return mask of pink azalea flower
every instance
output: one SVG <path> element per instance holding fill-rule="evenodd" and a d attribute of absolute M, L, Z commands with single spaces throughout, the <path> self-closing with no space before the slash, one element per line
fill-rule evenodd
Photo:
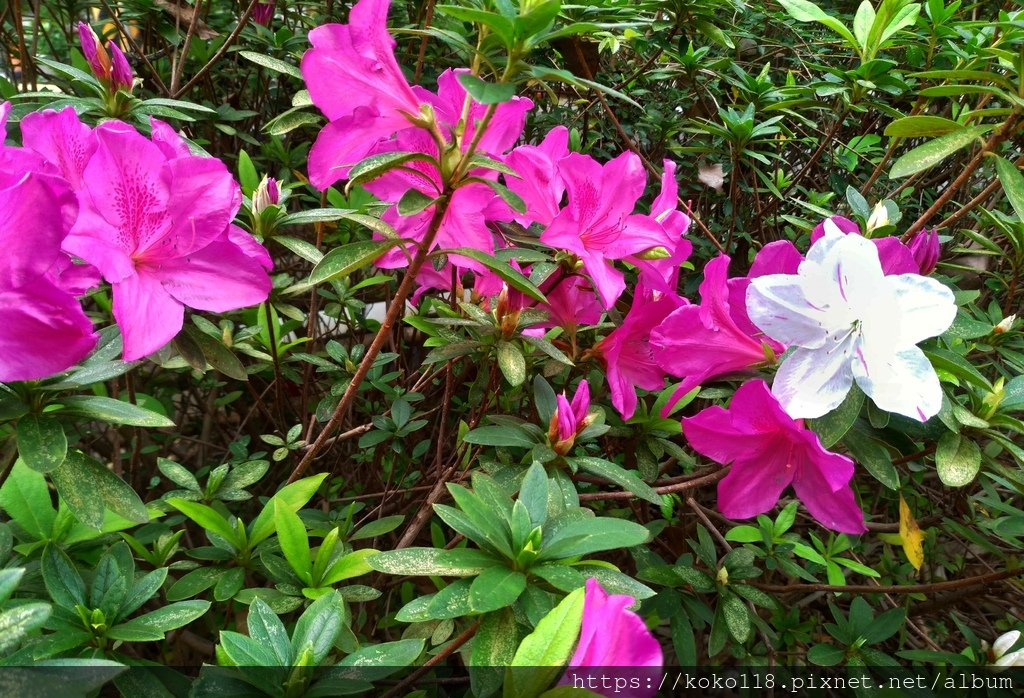
<path fill-rule="evenodd" d="M 940 254 L 940 244 L 937 229 L 923 230 L 914 235 L 908 246 L 918 266 L 920 275 L 929 275 L 935 268 L 938 262 Z"/>
<path fill-rule="evenodd" d="M 73 296 L 55 285 L 47 276 L 51 269 L 61 258 L 60 245 L 66 231 L 62 210 L 56 195 L 43 178 L 28 173 L 17 184 L 0 189 L 0 247 L 5 251 L 0 257 L 0 323 L 4 328 L 0 335 L 0 382 L 35 380 L 63 371 L 83 358 L 95 345 L 97 337 L 92 330 L 92 325 Z"/>
<path fill-rule="evenodd" d="M 662 245 L 669 254 L 667 258 L 652 260 L 644 260 L 633 257 L 626 259 L 638 268 L 642 278 L 648 287 L 667 293 L 675 293 L 677 288 L 680 266 L 692 254 L 692 244 L 684 238 L 690 224 L 690 217 L 677 209 L 678 201 L 678 189 L 675 177 L 676 166 L 673 161 L 667 159 L 663 161 L 664 168 L 661 183 L 661 191 L 652 205 L 650 217 L 662 227 L 664 237 Z"/>
<path fill-rule="evenodd" d="M 347 175 L 349 167 L 368 155 L 379 142 L 413 125 L 408 116 L 419 119 L 421 103 L 404 77 L 394 55 L 395 42 L 387 31 L 387 16 L 390 0 L 360 0 L 351 8 L 348 24 L 324 24 L 308 33 L 312 48 L 303 55 L 301 69 L 314 104 L 326 115 L 330 122 L 318 135 L 309 157 L 310 182 L 321 191 Z"/>
<path fill-rule="evenodd" d="M 77 191 L 83 187 L 83 173 L 86 165 L 98 146 L 90 127 L 80 121 L 75 109 L 69 106 L 59 112 L 48 110 L 26 115 L 21 123 L 24 147 L 35 152 L 53 166 L 55 172 L 66 180 L 71 189 Z"/>
<path fill-rule="evenodd" d="M 664 386 L 665 372 L 656 362 L 652 349 L 652 330 L 681 306 L 685 307 L 687 302 L 674 294 L 664 294 L 646 291 L 642 283 L 637 283 L 632 307 L 621 325 L 596 345 L 593 350 L 606 365 L 607 375 L 613 405 L 625 421 L 634 415 L 637 403 L 636 387 L 646 390 L 658 390 Z"/>
<path fill-rule="evenodd" d="M 779 355 L 785 350 L 783 346 L 767 337 L 750 322 L 743 304 L 732 302 L 727 280 L 727 271 L 730 260 L 728 256 L 720 255 L 705 265 L 703 281 L 700 286 L 701 304 L 684 306 L 669 314 L 651 333 L 651 343 L 657 363 L 670 374 L 684 379 L 662 411 L 666 413 L 686 394 L 709 379 L 746 371 L 766 362 L 765 344 Z"/>
<path fill-rule="evenodd" d="M 889 236 L 880 238 L 872 238 L 871 242 L 877 247 L 884 275 L 894 275 L 912 273 L 919 273 L 920 267 L 911 250 L 897 238 Z M 843 234 L 860 234 L 860 228 L 856 223 L 841 216 L 833 216 L 818 224 L 812 232 L 811 239 L 812 245 L 825 235 L 825 221 L 831 221 Z"/>
<path fill-rule="evenodd" d="M 658 691 L 658 680 L 649 680 L 654 673 L 661 671 L 664 665 L 664 656 L 660 644 L 637 614 L 626 609 L 636 601 L 628 595 L 609 595 L 593 577 L 587 580 L 580 637 L 576 650 L 559 685 L 579 686 L 581 678 L 583 687 L 609 698 L 652 698 Z M 644 676 L 639 689 L 605 684 L 598 679 L 592 685 L 586 672 L 573 672 L 573 668 L 614 667 L 649 668 L 657 672 L 641 672 Z"/>
<path fill-rule="evenodd" d="M 269 256 L 245 233 L 230 226 L 241 200 L 239 189 L 224 165 L 215 158 L 189 156 L 169 158 L 162 147 L 121 122 L 106 122 L 94 131 L 99 146 L 84 171 L 84 187 L 79 193 L 81 208 L 77 221 L 63 248 L 96 266 L 113 288 L 113 312 L 123 334 L 125 360 L 136 360 L 157 350 L 173 338 L 182 327 L 185 305 L 201 310 L 223 312 L 260 303 L 267 298 L 271 285 L 266 269 L 270 263 Z"/>
<path fill-rule="evenodd" d="M 805 427 L 802 420 L 794 420 L 784 411 L 763 380 L 755 380 L 742 384 L 733 397 L 727 410 L 717 406 L 709 407 L 693 417 L 682 419 L 683 433 L 694 450 L 719 463 L 732 463 L 731 471 L 718 483 L 718 506 L 723 515 L 732 519 L 747 519 L 772 509 L 786 487 L 792 484 L 797 496 L 816 520 L 829 529 L 857 535 L 867 530 L 850 484 L 854 471 L 854 463 L 847 457 L 824 450 L 816 434 Z"/>
<path fill-rule="evenodd" d="M 506 185 L 523 199 L 527 208 L 526 214 L 516 214 L 513 220 L 525 226 L 537 223 L 546 226 L 558 215 L 565 190 L 565 185 L 560 175 L 558 165 L 569 153 L 568 146 L 569 131 L 565 126 L 557 126 L 550 131 L 538 146 L 528 145 L 514 148 L 505 159 L 505 163 L 517 173 L 518 177 L 505 176 Z"/>
<path fill-rule="evenodd" d="M 602 166 L 589 156 L 572 153 L 559 162 L 559 171 L 568 191 L 568 206 L 559 213 L 541 236 L 541 242 L 552 247 L 568 250 L 581 259 L 606 309 L 612 307 L 625 288 L 624 274 L 613 267 L 612 260 L 625 258 L 665 243 L 665 232 L 661 225 L 647 216 L 632 213 L 636 202 L 643 193 L 646 177 L 640 160 L 634 153 L 626 152 Z"/>
<path fill-rule="evenodd" d="M 489 220 L 511 220 L 512 211 L 489 186 L 480 182 L 471 182 L 457 188 L 451 193 L 449 203 L 432 248 L 449 249 L 459 247 L 471 247 L 492 254 L 495 249 L 495 235 L 486 227 Z M 408 190 L 414 189 L 432 198 L 439 196 L 445 187 L 441 174 L 433 164 L 420 161 L 406 163 L 405 169 L 394 169 L 365 185 L 367 189 L 384 201 L 397 203 Z M 385 212 L 381 219 L 394 227 L 403 238 L 419 241 L 424 238 L 435 209 L 433 204 L 421 212 L 408 216 L 399 215 L 397 205 Z M 422 152 L 437 157 L 437 146 L 425 130 L 410 129 L 402 132 L 392 141 L 381 146 L 378 151 L 397 150 L 411 152 Z M 407 266 L 409 258 L 407 253 L 396 247 L 377 260 L 376 265 L 382 268 L 397 268 Z M 464 257 L 456 257 L 456 263 L 463 268 L 483 272 L 486 268 L 477 261 Z M 486 170 L 474 170 L 468 174 L 483 178 L 494 176 Z"/>
<path fill-rule="evenodd" d="M 578 275 L 573 275 L 558 281 L 552 289 L 542 288 L 548 300 L 548 304 L 539 304 L 537 308 L 548 311 L 548 320 L 533 327 L 537 328 L 560 327 L 574 334 L 577 327 L 596 324 L 600 319 L 604 311 L 595 293 L 590 280 Z"/>

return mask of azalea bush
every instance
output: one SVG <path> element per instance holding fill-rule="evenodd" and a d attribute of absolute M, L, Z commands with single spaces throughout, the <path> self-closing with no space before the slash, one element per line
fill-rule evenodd
<path fill-rule="evenodd" d="M 46 676 L 54 691 L 92 692 L 108 681 L 123 695 L 402 695 L 421 683 L 427 694 L 538 696 L 614 689 L 576 683 L 563 668 L 615 667 L 634 695 L 655 695 L 665 667 L 973 667 L 1021 665 L 1024 340 L 1017 317 L 1024 260 L 1024 8 L 955 2 L 601 2 L 575 6 L 551 0 L 427 4 L 196 0 L 192 3 L 4 6 L 0 178 L 0 664 L 90 667 L 89 681 Z M 202 666 L 191 675 L 126 672 L 124 666 Z"/>

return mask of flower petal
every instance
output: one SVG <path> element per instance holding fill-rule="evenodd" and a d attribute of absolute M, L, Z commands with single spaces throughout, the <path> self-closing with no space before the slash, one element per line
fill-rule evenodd
<path fill-rule="evenodd" d="M 853 475 L 853 463 L 847 457 L 829 453 L 827 458 L 819 457 L 812 459 L 807 453 L 801 457 L 793 483 L 794 489 L 799 499 L 816 520 L 827 528 L 844 533 L 859 534 L 866 531 L 863 512 L 857 503 L 853 490 L 848 484 Z M 837 489 L 833 486 L 834 474 L 840 472 L 845 474 L 845 483 Z"/>
<path fill-rule="evenodd" d="M 900 349 L 914 345 L 928 338 L 940 335 L 949 328 L 956 316 L 957 309 L 953 293 L 950 289 L 933 278 L 912 274 L 886 277 L 884 293 L 889 302 L 896 304 L 891 315 L 899 318 L 892 327 L 899 338 L 896 345 Z"/>
<path fill-rule="evenodd" d="M 123 357 L 125 361 L 138 360 L 158 350 L 174 338 L 183 326 L 184 309 L 181 303 L 173 298 L 163 287 L 159 279 L 149 274 L 134 274 L 113 285 L 113 313 L 123 337 Z"/>
<path fill-rule="evenodd" d="M 271 288 L 271 281 L 260 259 L 252 256 L 231 240 L 226 232 L 221 239 L 190 255 L 164 261 L 158 267 L 140 268 L 139 273 L 146 273 L 159 280 L 165 292 L 181 303 L 195 309 L 220 312 L 256 305 L 266 300 Z"/>
<path fill-rule="evenodd" d="M 940 411 L 942 402 L 942 390 L 936 372 L 922 351 L 916 347 L 911 347 L 888 357 L 866 354 L 864 358 L 853 363 L 853 374 L 859 387 L 883 410 L 903 415 L 922 422 L 926 421 Z"/>
<path fill-rule="evenodd" d="M 8 382 L 40 379 L 65 370 L 86 356 L 95 346 L 97 337 L 92 330 L 92 324 L 74 297 L 56 287 L 44 278 L 40 278 L 16 290 L 0 291 L 0 322 L 4 328 L 0 335 L 0 382 Z"/>
<path fill-rule="evenodd" d="M 831 327 L 832 322 L 826 308 L 814 304 L 806 298 L 801 278 L 795 275 L 783 275 L 779 274 L 760 277 L 752 279 L 746 291 L 746 308 L 749 320 L 769 337 L 784 344 L 806 347 L 819 347 L 823 345 Z"/>
<path fill-rule="evenodd" d="M 840 405 L 853 384 L 853 376 L 851 367 L 855 345 L 852 338 L 847 338 L 834 346 L 817 350 L 800 347 L 784 360 L 774 380 L 772 391 L 788 414 L 795 419 L 820 417 Z"/>

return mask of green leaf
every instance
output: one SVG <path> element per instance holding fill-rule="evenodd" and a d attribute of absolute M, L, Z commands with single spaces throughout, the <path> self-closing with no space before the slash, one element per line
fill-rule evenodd
<path fill-rule="evenodd" d="M 198 345 L 206 361 L 214 368 L 230 378 L 241 381 L 248 381 L 248 376 L 243 365 L 236 355 L 220 341 L 193 326 L 186 326 L 184 330 L 186 335 Z M 193 321 L 197 320 L 198 316 L 193 316 Z"/>
<path fill-rule="evenodd" d="M 283 666 L 272 651 L 254 639 L 233 631 L 221 631 L 219 651 L 223 651 L 231 661 L 234 666 L 256 666 L 260 667 Z"/>
<path fill-rule="evenodd" d="M 537 286 L 532 283 L 527 277 L 514 269 L 506 262 L 501 261 L 493 256 L 475 248 L 462 247 L 441 251 L 448 255 L 457 255 L 471 258 L 479 262 L 498 275 L 505 283 L 542 303 L 547 303 L 547 299 Z"/>
<path fill-rule="evenodd" d="M 811 428 L 819 437 L 822 446 L 827 449 L 840 440 L 853 425 L 859 415 L 865 398 L 864 394 L 855 384 L 840 405 L 829 413 L 811 421 Z"/>
<path fill-rule="evenodd" d="M 527 581 L 525 575 L 502 565 L 498 565 L 485 570 L 473 580 L 469 593 L 469 602 L 474 611 L 482 613 L 490 612 L 510 605 L 516 601 L 525 589 Z"/>
<path fill-rule="evenodd" d="M 751 634 L 751 623 L 747 607 L 740 598 L 731 593 L 725 592 L 719 597 L 725 622 L 730 634 L 738 643 L 745 643 Z"/>
<path fill-rule="evenodd" d="M 69 557 L 53 543 L 46 545 L 41 558 L 41 569 L 44 583 L 50 596 L 56 604 L 67 609 L 74 609 L 76 605 L 86 605 L 86 587 L 78 571 Z"/>
<path fill-rule="evenodd" d="M 962 148 L 966 147 L 976 141 L 979 137 L 993 128 L 989 125 L 983 125 L 963 129 L 940 136 L 906 153 L 895 162 L 889 174 L 890 179 L 905 177 L 930 168 Z"/>
<path fill-rule="evenodd" d="M 62 408 L 61 413 L 91 418 L 110 423 L 147 427 L 171 427 L 175 426 L 174 422 L 166 417 L 144 408 L 119 400 L 97 396 L 70 396 L 61 399 Z"/>
<path fill-rule="evenodd" d="M 526 375 L 526 368 L 525 359 L 520 350 L 515 344 L 505 341 L 499 341 L 497 347 L 497 359 L 499 367 L 508 382 L 513 386 L 519 386 L 525 381 Z"/>
<path fill-rule="evenodd" d="M 262 599 L 255 598 L 249 608 L 248 621 L 248 628 L 250 637 L 271 650 L 276 658 L 275 666 L 290 666 L 292 658 L 290 640 L 283 624 L 270 608 Z"/>
<path fill-rule="evenodd" d="M 258 187 L 259 179 L 256 170 L 248 153 L 244 150 L 239 150 L 238 166 L 239 182 L 245 195 L 251 197 L 254 190 Z"/>
<path fill-rule="evenodd" d="M 452 555 L 445 554 L 459 551 L 448 551 L 431 548 L 409 548 L 382 552 L 368 559 L 368 564 L 375 570 L 395 576 L 410 575 L 465 576 L 474 576 L 494 565 L 494 558 L 481 554 L 471 561 L 459 560 Z"/>
<path fill-rule="evenodd" d="M 434 159 L 423 153 L 394 151 L 372 156 L 364 159 L 356 164 L 350 169 L 348 182 L 345 189 L 346 196 L 353 186 L 373 180 L 394 168 L 411 161 L 423 161 L 430 162 Z"/>
<path fill-rule="evenodd" d="M 410 188 L 401 196 L 397 204 L 397 212 L 402 216 L 412 216 L 425 210 L 436 202 L 436 198 L 427 195 L 414 188 Z"/>
<path fill-rule="evenodd" d="M 549 492 L 549 487 L 547 474 L 543 466 L 535 460 L 526 473 L 521 486 L 518 501 L 522 502 L 530 517 L 531 525 L 536 526 L 542 525 L 546 521 Z"/>
<path fill-rule="evenodd" d="M 523 639 L 512 661 L 511 667 L 532 667 L 530 672 L 507 670 L 504 691 L 505 698 L 534 698 L 542 693 L 562 670 L 562 666 L 567 663 L 580 632 L 584 603 L 584 590 L 581 588 L 569 594 L 553 609 L 540 620 L 533 632 Z"/>
<path fill-rule="evenodd" d="M 973 481 L 979 471 L 981 463 L 981 451 L 976 442 L 959 434 L 947 432 L 943 434 L 938 443 L 935 456 L 938 474 L 943 483 L 951 487 L 962 487 Z"/>
<path fill-rule="evenodd" d="M 308 282 L 312 284 L 316 284 L 343 278 L 373 262 L 395 245 L 394 241 L 384 240 L 382 241 L 367 241 L 351 243 L 334 249 L 327 253 L 311 272 Z"/>
<path fill-rule="evenodd" d="M 174 461 L 164 458 L 157 458 L 158 469 L 170 480 L 180 487 L 196 492 L 202 492 L 200 485 L 193 474 L 183 466 Z"/>
<path fill-rule="evenodd" d="M 486 426 L 471 430 L 462 440 L 467 443 L 482 445 L 511 447 L 515 446 L 527 448 L 533 448 L 537 443 L 524 432 L 518 428 L 501 426 Z"/>
<path fill-rule="evenodd" d="M 660 506 L 663 502 L 661 496 L 632 472 L 624 469 L 620 466 L 603 459 L 590 457 L 575 457 L 573 459 L 581 469 L 593 474 L 611 481 L 640 498 Z"/>
<path fill-rule="evenodd" d="M 360 549 L 345 555 L 334 562 L 326 571 L 321 582 L 321 586 L 332 586 L 342 581 L 366 574 L 374 570 L 367 560 L 380 552 L 373 549 Z"/>
<path fill-rule="evenodd" d="M 820 666 L 833 666 L 840 663 L 845 657 L 845 653 L 843 649 L 832 645 L 824 644 L 821 644 L 811 647 L 807 654 L 807 660 L 813 664 Z"/>
<path fill-rule="evenodd" d="M 635 522 L 604 517 L 582 519 L 569 524 L 558 530 L 554 536 L 543 543 L 537 562 L 548 560 L 580 556 L 599 551 L 630 547 L 644 543 L 650 536 L 648 529 Z"/>
<path fill-rule="evenodd" d="M 346 538 L 350 541 L 357 540 L 371 539 L 379 536 L 384 535 L 394 530 L 404 521 L 404 515 L 393 515 L 374 520 L 364 525 Z"/>
<path fill-rule="evenodd" d="M 100 531 L 104 522 L 104 507 L 127 520 L 137 523 L 149 523 L 149 516 L 145 506 L 139 497 L 129 485 L 99 462 L 77 450 L 71 449 L 60 467 L 50 473 L 50 478 L 61 497 L 82 524 Z"/>
<path fill-rule="evenodd" d="M 292 637 L 291 650 L 293 657 L 298 657 L 308 650 L 312 652 L 312 665 L 319 665 L 328 654 L 343 626 L 345 615 L 343 599 L 335 590 L 320 597 L 309 606 L 298 620 Z"/>
<path fill-rule="evenodd" d="M 294 512 L 284 503 L 279 500 L 274 502 L 274 519 L 280 545 L 285 557 L 299 578 L 308 585 L 312 585 L 312 568 L 308 535 L 305 527 L 298 515 Z"/>
<path fill-rule="evenodd" d="M 806 0 L 779 0 L 779 4 L 796 20 L 802 22 L 817 22 L 828 27 L 847 40 L 852 48 L 858 48 L 859 44 L 853 34 L 837 19 L 828 15 L 815 4 Z"/>
<path fill-rule="evenodd" d="M 121 628 L 138 626 L 155 629 L 162 634 L 184 626 L 202 616 L 208 611 L 211 605 L 209 601 L 194 600 L 173 603 L 146 614 L 137 617 L 119 626 Z"/>
<path fill-rule="evenodd" d="M 915 115 L 898 119 L 890 123 L 884 130 L 884 135 L 889 137 L 910 138 L 938 136 L 960 130 L 964 127 L 955 121 L 938 116 L 924 115 Z"/>
<path fill-rule="evenodd" d="M 48 486 L 44 475 L 27 467 L 22 460 L 16 460 L 6 481 L 0 489 L 0 506 L 8 516 L 36 540 L 43 540 L 49 537 L 56 517 L 56 512 L 52 505 Z"/>
<path fill-rule="evenodd" d="M 0 613 L 0 656 L 5 655 L 20 645 L 23 639 L 46 623 L 52 612 L 50 605 L 45 603 L 26 603 Z"/>
<path fill-rule="evenodd" d="M 60 466 L 66 457 L 68 444 L 63 428 L 57 420 L 50 416 L 34 414 L 27 414 L 17 422 L 17 442 L 20 457 L 27 466 L 41 473 L 47 473 Z"/>
<path fill-rule="evenodd" d="M 1016 213 L 1019 220 L 1024 221 L 1024 177 L 1015 165 L 1002 157 L 996 157 L 996 167 L 999 179 L 1005 193 Z"/>
<path fill-rule="evenodd" d="M 116 614 L 115 622 L 118 622 L 136 610 L 157 593 L 167 578 L 167 568 L 161 568 L 148 573 L 136 582 L 132 586 L 127 592 Z"/>
<path fill-rule="evenodd" d="M 238 533 L 219 512 L 205 505 L 176 498 L 166 500 L 168 504 L 176 509 L 208 531 L 212 531 L 223 538 L 238 550 L 242 550 L 245 546 L 239 538 Z"/>
<path fill-rule="evenodd" d="M 890 489 L 895 490 L 899 488 L 899 476 L 893 464 L 887 449 L 855 426 L 844 435 L 842 441 L 856 461 L 881 483 Z"/>
<path fill-rule="evenodd" d="M 215 585 L 227 570 L 219 567 L 201 567 L 187 573 L 179 579 L 171 586 L 166 595 L 168 601 L 176 601 L 189 598 Z"/>
<path fill-rule="evenodd" d="M 501 684 L 504 676 L 504 667 L 510 665 L 514 658 L 518 642 L 518 631 L 514 612 L 509 608 L 502 609 L 486 614 L 481 621 L 473 641 L 469 664 L 472 690 L 475 696 L 486 698 L 497 691 Z"/>
<path fill-rule="evenodd" d="M 264 54 L 251 51 L 238 51 L 240 55 L 248 60 L 272 71 L 293 77 L 301 81 L 303 77 L 299 68 L 283 61 Z"/>
<path fill-rule="evenodd" d="M 250 546 L 255 546 L 271 535 L 274 531 L 274 523 L 273 516 L 275 501 L 279 500 L 287 504 L 292 511 L 296 512 L 312 498 L 329 473 L 322 473 L 304 478 L 284 487 L 271 498 L 261 511 L 253 523 L 249 537 Z"/>

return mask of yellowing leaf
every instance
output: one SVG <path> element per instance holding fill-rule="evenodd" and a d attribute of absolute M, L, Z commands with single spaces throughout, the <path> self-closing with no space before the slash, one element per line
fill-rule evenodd
<path fill-rule="evenodd" d="M 923 542 L 924 534 L 920 529 L 907 504 L 901 494 L 900 501 L 900 535 L 904 551 L 908 559 L 916 570 L 920 570 L 924 562 Z"/>

